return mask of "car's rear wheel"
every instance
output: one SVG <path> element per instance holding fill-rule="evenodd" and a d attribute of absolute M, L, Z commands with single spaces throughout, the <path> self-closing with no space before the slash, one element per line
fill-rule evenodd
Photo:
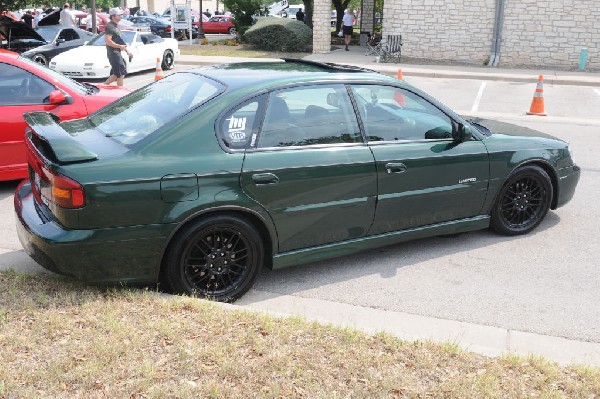
<path fill-rule="evenodd" d="M 167 255 L 163 277 L 174 292 L 203 297 L 219 301 L 233 301 L 239 298 L 252 287 L 262 267 L 264 252 L 261 237 L 253 225 L 242 219 L 233 216 L 221 215 L 198 220 L 181 232 L 171 245 Z"/>
<path fill-rule="evenodd" d="M 236 35 L 236 31 L 237 32 L 235 27 L 231 27 L 230 29 L 229 27 L 228 33 L 231 35 Z"/>
<path fill-rule="evenodd" d="M 510 176 L 498 195 L 491 214 L 491 228 L 498 233 L 506 235 L 515 235 L 526 234 L 539 225 L 549 210 L 553 195 L 551 182 L 547 173 L 538 166 L 530 165 L 518 169 Z"/>
<path fill-rule="evenodd" d="M 165 70 L 170 70 L 174 68 L 174 55 L 172 51 L 170 50 L 166 50 L 163 55 L 162 65 L 162 69 Z"/>
<path fill-rule="evenodd" d="M 42 54 L 35 54 L 32 59 L 35 62 L 39 64 L 44 66 L 48 66 L 48 61 L 47 57 Z"/>

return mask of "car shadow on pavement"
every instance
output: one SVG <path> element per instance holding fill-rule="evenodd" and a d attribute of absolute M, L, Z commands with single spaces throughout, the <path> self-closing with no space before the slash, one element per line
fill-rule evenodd
<path fill-rule="evenodd" d="M 361 278 L 372 275 L 374 279 L 388 279 L 397 278 L 402 271 L 414 267 L 422 268 L 424 263 L 438 259 L 447 258 L 492 246 L 508 243 L 516 245 L 530 237 L 532 238 L 551 229 L 560 222 L 560 217 L 555 213 L 550 211 L 540 225 L 532 232 L 524 236 L 509 237 L 496 234 L 489 229 L 450 236 L 441 236 L 410 241 L 361 252 L 357 254 L 272 271 L 266 270 L 257 280 L 253 288 L 260 291 L 265 291 L 277 295 L 292 295 L 304 292 L 309 296 L 313 294 L 307 292 L 337 285 L 346 287 L 353 284 L 353 279 L 358 283 Z M 497 255 L 495 251 L 490 253 L 490 259 L 483 259 L 488 262 L 490 268 L 496 266 L 493 257 Z M 244 305 L 251 305 L 251 301 L 243 297 L 239 302 Z"/>

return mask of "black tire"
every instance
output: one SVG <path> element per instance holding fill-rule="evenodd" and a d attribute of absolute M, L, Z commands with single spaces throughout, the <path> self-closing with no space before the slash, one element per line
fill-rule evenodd
<path fill-rule="evenodd" d="M 231 35 L 236 35 L 237 30 L 236 29 L 235 27 L 232 27 L 228 29 L 228 33 Z"/>
<path fill-rule="evenodd" d="M 538 226 L 548 212 L 553 196 L 552 184 L 548 175 L 543 169 L 537 166 L 532 165 L 519 168 L 508 178 L 497 197 L 491 213 L 491 228 L 498 233 L 505 235 L 519 235 L 528 233 Z"/>
<path fill-rule="evenodd" d="M 254 226 L 242 219 L 233 216 L 221 215 L 199 220 L 193 223 L 176 236 L 167 254 L 163 278 L 175 293 L 181 293 L 224 302 L 231 302 L 239 298 L 251 288 L 262 268 L 264 253 L 262 239 Z"/>
<path fill-rule="evenodd" d="M 39 64 L 47 67 L 48 65 L 48 61 L 47 57 L 42 54 L 38 54 L 40 53 L 36 54 L 32 57 L 32 59 L 33 61 Z"/>
<path fill-rule="evenodd" d="M 166 50 L 163 55 L 162 64 L 161 66 L 163 70 L 170 70 L 174 68 L 174 55 L 172 51 L 170 50 Z"/>

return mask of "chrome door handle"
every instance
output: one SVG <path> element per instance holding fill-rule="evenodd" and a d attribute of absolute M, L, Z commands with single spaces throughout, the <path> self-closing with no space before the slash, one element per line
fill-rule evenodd
<path fill-rule="evenodd" d="M 402 173 L 406 171 L 406 165 L 402 163 L 387 163 L 385 166 L 388 174 L 395 173 Z"/>
<path fill-rule="evenodd" d="M 253 174 L 252 177 L 253 182 L 257 185 L 273 185 L 278 184 L 279 180 L 278 178 L 275 174 L 269 173 L 261 173 L 259 174 Z"/>

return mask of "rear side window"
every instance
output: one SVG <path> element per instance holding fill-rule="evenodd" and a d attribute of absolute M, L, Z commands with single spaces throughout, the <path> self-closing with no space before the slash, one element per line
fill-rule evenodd
<path fill-rule="evenodd" d="M 256 142 L 256 138 L 260 121 L 264 100 L 264 96 L 260 96 L 252 99 L 237 106 L 231 110 L 220 120 L 219 127 L 219 132 L 223 143 L 227 148 L 235 150 L 244 149 L 254 146 Z"/>
<path fill-rule="evenodd" d="M 354 143 L 362 142 L 362 138 L 350 98 L 343 84 L 335 85 L 316 85 L 285 89 L 270 93 L 265 114 L 265 120 L 262 126 L 258 143 L 258 148 Z"/>

